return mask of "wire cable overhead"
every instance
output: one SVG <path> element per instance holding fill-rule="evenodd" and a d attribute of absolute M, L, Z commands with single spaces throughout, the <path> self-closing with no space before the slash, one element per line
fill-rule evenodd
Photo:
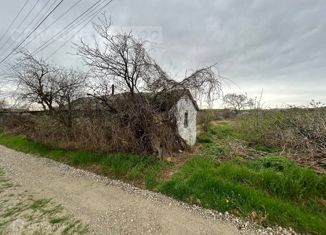
<path fill-rule="evenodd" d="M 41 35 L 46 31 L 52 26 L 56 23 L 66 15 L 74 8 L 80 3 L 84 0 L 80 0 L 76 2 L 62 14 L 53 21 L 48 25 L 40 32 L 35 35 L 36 38 Z M 29 45 L 34 41 L 32 40 L 31 40 L 25 44 L 25 47 Z"/>
<path fill-rule="evenodd" d="M 12 21 L 9 25 L 6 30 L 2 35 L 0 39 L 0 43 L 2 41 L 5 36 L 9 31 L 10 29 L 15 23 L 19 17 L 20 15 L 23 11 L 27 5 L 30 0 L 27 0 L 19 11 Z M 2 48 L 1 49 L 2 51 Z"/>
<path fill-rule="evenodd" d="M 62 44 L 53 52 L 45 59 L 47 60 L 51 58 L 59 51 L 68 43 L 74 38 L 76 34 L 77 34 L 89 24 L 101 11 L 105 11 L 103 10 L 113 1 L 111 0 L 108 2 L 103 6 L 91 15 L 88 20 L 86 20 L 87 22 L 80 27 L 71 37 Z"/>
<path fill-rule="evenodd" d="M 15 52 L 29 37 L 40 27 L 53 12 L 61 5 L 64 0 L 61 0 L 46 16 L 35 28 L 35 29 L 31 31 L 23 41 L 16 47 L 4 58 L 0 61 L 0 65 L 1 64 Z"/>
<path fill-rule="evenodd" d="M 34 22 L 39 16 L 46 7 L 50 2 L 51 1 L 47 1 L 47 2 L 40 11 L 38 11 L 34 17 L 33 17 L 31 21 L 29 21 L 29 22 L 24 29 L 24 30 L 21 31 L 17 37 L 17 38 L 21 38 L 25 33 L 31 25 L 33 25 Z M 36 23 L 34 27 L 31 28 L 34 28 L 46 14 L 46 12 L 48 12 L 53 6 L 55 2 L 55 0 L 48 9 L 49 10 L 46 10 L 45 14 L 43 14 L 40 18 L 40 20 Z M 10 48 L 17 42 L 13 41 L 9 44 L 8 48 Z"/>
<path fill-rule="evenodd" d="M 101 2 L 105 2 L 105 0 L 99 0 L 93 4 L 81 14 L 67 25 L 59 32 L 41 45 L 31 53 L 34 55 L 35 55 L 42 51 L 46 48 L 52 44 L 57 40 L 65 33 L 70 31 L 73 30 L 74 26 L 75 28 L 77 23 L 77 27 L 78 25 L 84 19 L 85 15 L 87 16 L 88 14 L 98 7 L 98 5 L 101 5 Z"/>

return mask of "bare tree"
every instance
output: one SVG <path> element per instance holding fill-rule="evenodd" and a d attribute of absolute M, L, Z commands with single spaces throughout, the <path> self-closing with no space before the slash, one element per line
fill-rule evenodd
<path fill-rule="evenodd" d="M 165 71 L 150 56 L 143 41 L 135 38 L 131 33 L 124 33 L 116 35 L 110 35 L 110 21 L 104 16 L 94 27 L 99 37 L 93 44 L 87 43 L 83 39 L 77 47 L 78 51 L 77 53 L 90 68 L 93 78 L 92 87 L 94 91 L 91 95 L 102 103 L 111 114 L 111 120 L 116 120 L 116 126 L 129 127 L 134 138 L 139 142 L 138 144 L 143 147 L 145 151 L 153 151 L 157 145 L 168 147 L 178 145 L 177 149 L 184 144 L 178 136 L 176 122 L 166 109 L 166 114 L 158 116 L 157 110 L 151 104 L 154 100 L 163 96 L 170 97 L 172 91 L 178 90 L 178 94 L 185 94 L 189 92 L 206 96 L 208 101 L 212 101 L 220 91 L 220 78 L 216 73 L 215 66 L 209 66 L 201 68 L 186 76 L 185 78 L 178 81 L 169 77 Z M 112 97 L 112 84 L 119 95 Z"/>
<path fill-rule="evenodd" d="M 0 110 L 6 108 L 6 102 L 4 98 L 1 98 L 1 96 L 0 96 Z M 0 95 L 1 95 L 1 91 L 0 89 Z"/>
<path fill-rule="evenodd" d="M 258 107 L 258 102 L 256 98 L 255 99 L 251 98 L 248 98 L 246 106 L 250 109 L 252 109 L 250 110 L 254 109 Z"/>
<path fill-rule="evenodd" d="M 211 103 L 216 100 L 221 92 L 221 78 L 215 68 L 215 65 L 205 67 L 198 69 L 189 75 L 179 81 L 171 78 L 161 68 L 156 62 L 152 64 L 148 65 L 148 70 L 144 77 L 145 89 L 155 94 L 161 94 L 168 93 L 172 90 L 177 90 L 182 91 L 185 93 L 190 91 L 192 94 L 198 98 L 203 98 L 207 103 Z"/>
<path fill-rule="evenodd" d="M 109 34 L 110 27 L 110 23 L 105 16 L 100 20 L 99 24 L 94 24 L 94 27 L 101 40 L 101 45 L 96 39 L 93 47 L 81 40 L 81 43 L 78 47 L 78 53 L 83 59 L 86 64 L 89 65 L 96 76 L 110 82 L 110 84 L 115 84 L 120 91 L 126 91 L 133 95 L 139 91 L 138 87 L 141 79 L 147 69 L 147 66 L 151 61 L 144 46 L 144 42 L 137 40 L 129 33 L 114 35 Z"/>
<path fill-rule="evenodd" d="M 209 66 L 198 69 L 183 79 L 177 81 L 169 77 L 162 69 L 149 55 L 145 47 L 145 42 L 136 38 L 130 33 L 126 33 L 115 35 L 110 34 L 110 21 L 104 16 L 98 24 L 94 24 L 94 28 L 99 36 L 101 41 L 94 40 L 94 47 L 82 40 L 79 46 L 77 44 L 78 54 L 91 69 L 96 77 L 101 79 L 100 84 L 95 85 L 97 92 L 97 97 L 107 104 L 112 111 L 115 110 L 106 98 L 112 93 L 111 88 L 113 83 L 118 92 L 123 92 L 127 91 L 132 97 L 136 93 L 147 91 L 157 94 L 158 93 L 162 94 L 172 90 L 183 90 L 186 92 L 190 91 L 195 95 L 205 96 L 207 101 L 213 101 L 221 91 L 220 76 L 216 73 L 215 66 Z"/>
<path fill-rule="evenodd" d="M 0 100 L 0 109 L 4 109 L 5 107 L 5 100 Z"/>
<path fill-rule="evenodd" d="M 57 112 L 61 120 L 66 127 L 71 128 L 73 124 L 73 114 L 74 110 L 73 107 L 72 102 L 83 96 L 84 97 L 87 74 L 72 69 L 68 70 L 64 69 L 61 69 L 56 76 L 57 77 L 56 84 L 57 90 L 54 96 L 54 100 L 57 106 Z"/>
<path fill-rule="evenodd" d="M 32 54 L 26 51 L 22 51 L 20 56 L 15 63 L 11 68 L 10 76 L 15 80 L 18 86 L 18 94 L 19 98 L 31 104 L 36 103 L 40 104 L 42 106 L 43 110 L 47 110 L 51 112 L 54 110 L 54 102 L 55 94 L 57 90 L 56 73 L 57 69 L 52 66 L 44 61 L 45 60 L 35 58 Z"/>
<path fill-rule="evenodd" d="M 41 105 L 44 111 L 49 111 L 49 113 L 58 119 L 65 127 L 72 128 L 73 111 L 71 103 L 74 100 L 82 96 L 85 86 L 87 74 L 70 69 L 68 70 L 54 66 L 41 59 L 36 58 L 28 52 L 24 51 L 18 59 L 11 69 L 11 76 L 16 80 L 18 87 L 18 94 L 20 99 L 30 104 L 36 103 Z"/>
<path fill-rule="evenodd" d="M 253 101 L 254 100 L 249 100 L 247 96 L 243 94 L 242 94 L 228 93 L 230 94 L 226 94 L 223 98 L 223 101 L 226 106 L 226 107 L 230 108 L 234 110 L 236 114 L 238 114 L 240 110 L 244 109 L 244 108 L 248 107 L 248 103 L 250 106 Z M 250 104 L 247 102 L 250 101 Z"/>

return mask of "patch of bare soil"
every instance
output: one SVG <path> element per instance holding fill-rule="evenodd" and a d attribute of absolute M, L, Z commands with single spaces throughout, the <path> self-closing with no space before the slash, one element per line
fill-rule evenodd
<path fill-rule="evenodd" d="M 76 220 L 64 213 L 63 207 L 53 202 L 49 199 L 37 199 L 24 190 L 20 186 L 12 184 L 0 170 L 0 234 L 27 234 L 25 235 L 34 234 L 90 234 L 92 233 L 87 227 L 83 225 L 77 220 Z"/>

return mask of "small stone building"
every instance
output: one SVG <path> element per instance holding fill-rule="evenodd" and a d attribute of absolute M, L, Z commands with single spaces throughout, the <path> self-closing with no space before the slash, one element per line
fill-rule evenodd
<path fill-rule="evenodd" d="M 196 142 L 196 128 L 197 112 L 199 111 L 199 107 L 191 94 L 189 90 L 172 90 L 166 93 L 156 96 L 147 93 L 147 97 L 151 97 L 150 100 L 152 100 L 153 105 L 158 112 L 167 111 L 176 118 L 178 130 L 178 134 L 184 139 L 189 146 L 193 146 Z"/>
<path fill-rule="evenodd" d="M 175 113 L 173 114 L 176 116 L 179 135 L 184 139 L 189 146 L 193 146 L 196 142 L 196 127 L 197 113 L 199 110 L 198 106 L 196 102 L 192 96 L 190 92 L 186 92 L 180 96 L 176 99 L 175 100 L 175 104 L 171 107 L 171 111 Z"/>

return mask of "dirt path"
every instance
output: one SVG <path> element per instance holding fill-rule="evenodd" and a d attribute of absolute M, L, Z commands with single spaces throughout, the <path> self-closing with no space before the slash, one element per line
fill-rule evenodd
<path fill-rule="evenodd" d="M 5 173 L 10 180 L 19 185 L 36 197 L 43 198 L 50 198 L 57 203 L 61 204 L 68 213 L 72 215 L 83 223 L 88 224 L 97 234 L 194 234 L 228 234 L 253 233 L 246 230 L 238 230 L 233 223 L 219 219 L 212 212 L 195 207 L 189 206 L 159 194 L 136 188 L 122 182 L 105 178 L 49 160 L 14 151 L 0 145 L 0 167 Z"/>

